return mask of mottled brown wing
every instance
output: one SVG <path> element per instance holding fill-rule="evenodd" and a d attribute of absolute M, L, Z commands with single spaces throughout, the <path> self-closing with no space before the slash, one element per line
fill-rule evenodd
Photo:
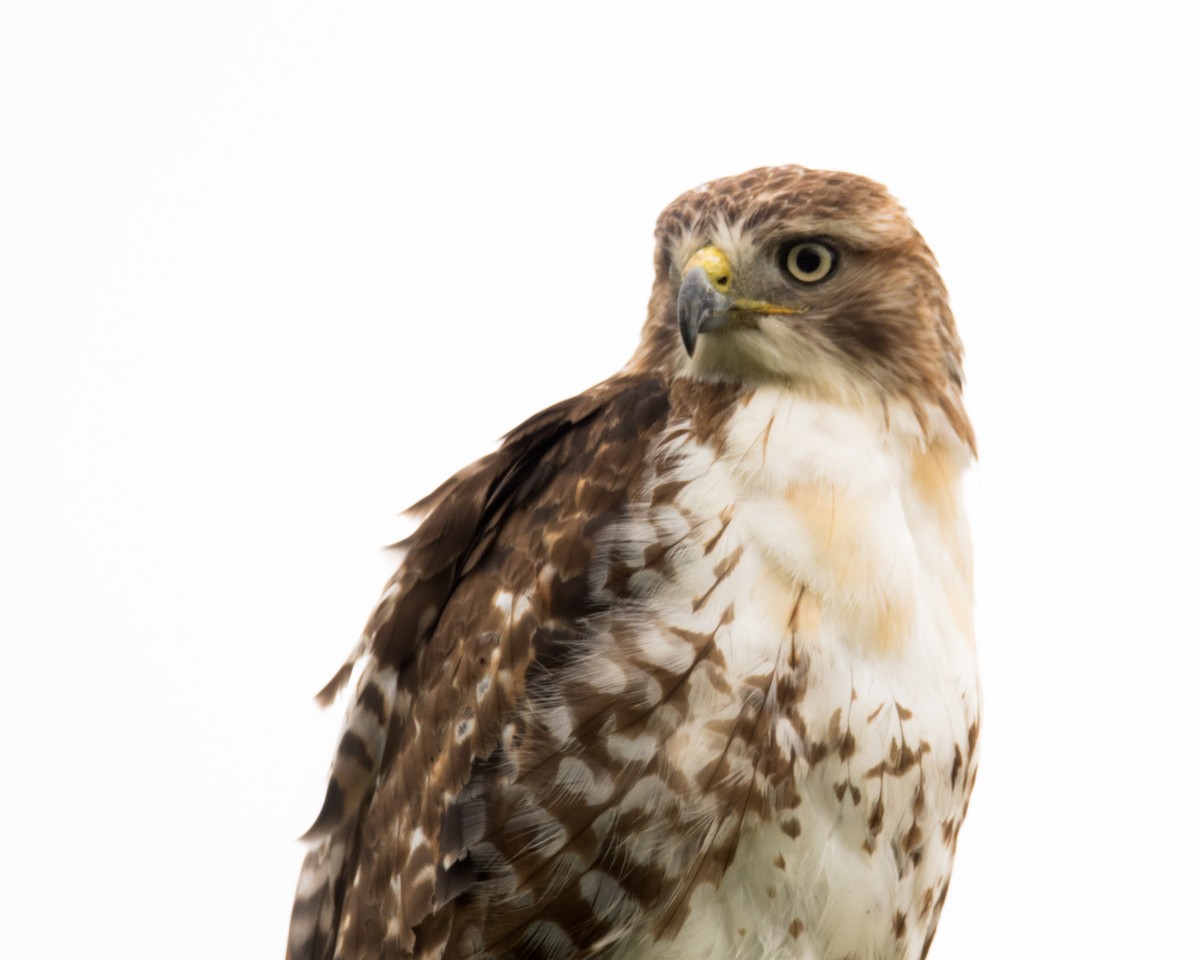
<path fill-rule="evenodd" d="M 306 839 L 314 844 L 300 875 L 288 944 L 289 959 L 503 955 L 538 956 L 528 945 L 528 921 L 563 877 L 524 878 L 531 890 L 514 892 L 513 842 L 537 843 L 537 823 L 522 829 L 521 784 L 514 783 L 511 757 L 521 741 L 537 735 L 529 727 L 528 699 L 554 675 L 584 635 L 584 623 L 602 613 L 588 582 L 590 561 L 603 534 L 620 517 L 645 472 L 647 449 L 665 421 L 668 403 L 665 385 L 654 379 L 621 377 L 541 412 L 511 433 L 498 451 L 460 472 L 413 509 L 429 512 L 417 532 L 403 544 L 407 554 L 365 630 L 363 642 L 321 697 L 328 701 L 360 660 L 362 670 L 339 745 L 323 809 Z M 598 943 L 605 930 L 597 928 L 584 943 Z M 503 829 L 504 845 L 490 836 Z"/>

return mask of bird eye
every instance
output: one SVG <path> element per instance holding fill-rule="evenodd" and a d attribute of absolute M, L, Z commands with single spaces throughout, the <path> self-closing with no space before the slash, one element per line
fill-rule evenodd
<path fill-rule="evenodd" d="M 835 251 L 822 243 L 814 241 L 805 241 L 795 244 L 786 250 L 784 263 L 791 276 L 803 283 L 810 284 L 824 280 L 833 272 L 837 259 Z"/>

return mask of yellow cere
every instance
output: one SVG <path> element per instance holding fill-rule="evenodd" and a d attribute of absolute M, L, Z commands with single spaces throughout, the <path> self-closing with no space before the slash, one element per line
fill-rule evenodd
<path fill-rule="evenodd" d="M 728 293 L 732 286 L 732 271 L 728 257 L 720 248 L 711 245 L 698 250 L 687 262 L 684 268 L 684 274 L 698 267 L 704 270 L 713 288 L 722 293 Z M 782 306 L 765 301 L 743 299 L 732 302 L 732 308 L 735 313 L 774 314 L 800 314 L 806 311 L 807 307 L 794 308 Z"/>
<path fill-rule="evenodd" d="M 710 282 L 715 289 L 722 293 L 728 292 L 732 284 L 732 274 L 730 265 L 727 255 L 717 247 L 710 245 L 699 250 L 689 259 L 684 269 L 684 275 L 696 267 L 703 268 Z"/>

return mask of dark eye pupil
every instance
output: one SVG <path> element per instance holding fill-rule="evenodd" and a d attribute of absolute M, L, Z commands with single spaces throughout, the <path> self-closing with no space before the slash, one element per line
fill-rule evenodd
<path fill-rule="evenodd" d="M 817 252 L 810 248 L 801 251 L 797 256 L 795 260 L 796 267 L 800 272 L 808 274 L 816 272 L 821 265 L 821 257 Z"/>

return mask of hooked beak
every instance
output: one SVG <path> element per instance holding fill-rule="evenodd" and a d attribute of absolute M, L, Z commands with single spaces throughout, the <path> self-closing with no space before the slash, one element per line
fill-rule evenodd
<path fill-rule="evenodd" d="M 733 282 L 726 254 L 714 247 L 706 247 L 694 255 L 687 263 L 677 299 L 677 313 L 681 337 L 688 356 L 693 356 L 699 334 L 721 329 L 727 325 L 733 302 L 728 292 Z"/>
<path fill-rule="evenodd" d="M 716 246 L 708 246 L 696 252 L 686 263 L 677 301 L 677 311 L 680 334 L 688 356 L 693 357 L 699 334 L 728 328 L 731 324 L 754 330 L 759 318 L 770 315 L 802 315 L 810 309 L 804 304 L 789 306 L 759 300 L 734 299 L 732 271 L 727 255 Z"/>

